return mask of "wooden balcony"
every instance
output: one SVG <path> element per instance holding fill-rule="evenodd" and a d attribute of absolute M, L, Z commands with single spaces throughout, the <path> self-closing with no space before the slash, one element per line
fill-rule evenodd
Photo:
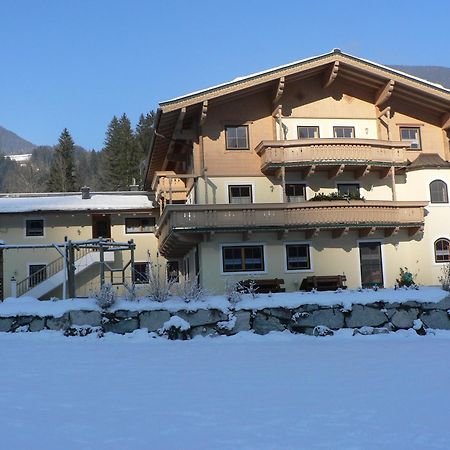
<path fill-rule="evenodd" d="M 256 147 L 256 151 L 261 157 L 261 171 L 266 174 L 273 173 L 282 167 L 286 169 L 296 169 L 304 172 L 305 178 L 317 171 L 327 171 L 329 177 L 333 178 L 345 171 L 352 171 L 357 179 L 375 170 L 382 177 L 386 177 L 393 166 L 398 171 L 404 169 L 408 163 L 407 156 L 407 150 L 408 146 L 405 142 L 364 139 L 345 138 L 323 139 L 313 139 L 290 140 L 280 141 L 263 141 Z"/>
<path fill-rule="evenodd" d="M 168 257 L 180 257 L 201 240 L 210 238 L 214 233 L 231 232 L 242 233 L 241 240 L 248 239 L 252 232 L 271 231 L 277 232 L 281 236 L 286 235 L 291 231 L 304 231 L 307 239 L 318 236 L 322 231 L 331 231 L 333 237 L 338 238 L 352 230 L 357 230 L 360 237 L 373 235 L 375 231 L 382 229 L 386 237 L 395 234 L 401 229 L 408 229 L 410 236 L 422 230 L 424 222 L 424 208 L 428 202 L 402 202 L 354 200 L 350 201 L 327 201 L 307 202 L 300 204 L 259 204 L 237 205 L 230 204 L 212 205 L 170 205 L 166 207 L 160 219 L 157 234 L 159 238 L 161 255 Z"/>
<path fill-rule="evenodd" d="M 193 185 L 195 176 L 191 174 L 177 174 L 173 171 L 156 171 L 151 187 L 155 192 L 155 198 L 157 202 L 162 204 L 183 203 L 187 201 L 187 196 Z"/>

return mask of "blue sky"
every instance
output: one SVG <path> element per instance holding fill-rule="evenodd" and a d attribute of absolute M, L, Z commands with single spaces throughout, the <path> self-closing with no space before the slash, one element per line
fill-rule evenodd
<path fill-rule="evenodd" d="M 385 64 L 430 65 L 450 66 L 450 52 L 448 48 L 448 19 L 450 15 L 450 2 L 434 0 L 418 3 L 407 1 L 280 1 L 229 1 L 123 0 L 0 0 L 0 124 L 36 144 L 55 144 L 63 128 L 67 127 L 77 143 L 89 149 L 102 147 L 106 128 L 113 115 L 127 113 L 134 123 L 140 113 L 155 109 L 160 101 L 251 73 L 329 51 L 336 46 L 348 53 Z"/>

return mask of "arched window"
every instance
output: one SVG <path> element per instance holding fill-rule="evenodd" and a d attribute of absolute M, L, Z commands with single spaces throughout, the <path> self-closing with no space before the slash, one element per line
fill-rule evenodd
<path fill-rule="evenodd" d="M 441 180 L 435 180 L 430 183 L 430 195 L 431 203 L 448 203 L 448 196 L 447 187 L 446 183 Z"/>
<path fill-rule="evenodd" d="M 450 262 L 450 241 L 444 238 L 439 238 L 441 239 L 436 240 L 434 245 L 435 253 L 435 262 Z"/>

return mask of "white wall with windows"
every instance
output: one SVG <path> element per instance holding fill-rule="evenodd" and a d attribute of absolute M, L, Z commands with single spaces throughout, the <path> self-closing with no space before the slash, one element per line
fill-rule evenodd
<path fill-rule="evenodd" d="M 299 139 L 298 131 L 298 127 L 318 127 L 318 137 L 323 138 L 330 138 L 337 137 L 335 127 L 344 128 L 350 127 L 354 129 L 354 136 L 351 137 L 362 139 L 378 139 L 378 127 L 376 119 L 353 119 L 355 118 L 343 119 L 332 118 L 328 119 L 320 118 L 315 119 L 309 118 L 285 117 L 282 120 L 284 130 L 283 135 L 289 140 Z"/>

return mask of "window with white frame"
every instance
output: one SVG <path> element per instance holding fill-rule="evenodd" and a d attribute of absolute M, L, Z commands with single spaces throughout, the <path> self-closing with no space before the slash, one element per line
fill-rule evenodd
<path fill-rule="evenodd" d="M 410 143 L 410 148 L 415 150 L 419 150 L 421 149 L 421 145 L 420 128 L 418 127 L 400 127 L 400 138 L 402 141 L 406 141 Z"/>
<path fill-rule="evenodd" d="M 431 203 L 448 203 L 448 196 L 447 185 L 444 181 L 440 180 L 435 180 L 430 183 L 430 197 Z"/>
<path fill-rule="evenodd" d="M 241 245 L 237 246 L 222 246 L 222 268 L 224 273 L 239 272 L 252 272 L 263 271 L 265 270 L 264 263 L 264 250 L 263 245 Z"/>
<path fill-rule="evenodd" d="M 297 129 L 298 139 L 308 139 L 319 138 L 319 127 L 317 126 L 298 126 Z"/>
<path fill-rule="evenodd" d="M 229 185 L 228 188 L 229 199 L 229 203 L 234 204 L 239 204 L 252 203 L 252 185 Z"/>
<path fill-rule="evenodd" d="M 293 271 L 300 270 L 311 270 L 310 251 L 309 244 L 285 244 L 286 262 L 286 268 L 288 271 L 293 270 Z"/>
<path fill-rule="evenodd" d="M 225 126 L 226 150 L 249 150 L 249 140 L 248 125 L 241 125 L 239 126 Z"/>
<path fill-rule="evenodd" d="M 306 201 L 306 185 L 301 183 L 287 183 L 285 186 L 286 201 L 290 203 L 297 203 Z"/>
<path fill-rule="evenodd" d="M 439 263 L 442 262 L 450 262 L 450 242 L 449 240 L 444 238 L 439 238 L 441 239 L 436 240 L 434 245 L 435 255 L 435 262 Z"/>
<path fill-rule="evenodd" d="M 346 126 L 334 126 L 333 129 L 333 134 L 335 138 L 354 138 L 355 136 L 355 129 L 354 127 Z"/>
<path fill-rule="evenodd" d="M 26 236 L 31 237 L 45 236 L 44 235 L 44 220 L 42 219 L 27 219 L 26 222 Z"/>

